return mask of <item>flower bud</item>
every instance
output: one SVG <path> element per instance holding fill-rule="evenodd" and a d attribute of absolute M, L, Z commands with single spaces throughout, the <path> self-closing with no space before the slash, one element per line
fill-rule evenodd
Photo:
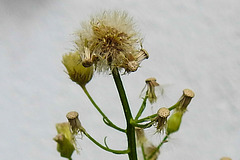
<path fill-rule="evenodd" d="M 68 76 L 69 74 L 70 79 L 78 84 L 82 87 L 83 87 L 92 79 L 93 73 L 93 66 L 85 67 L 82 64 L 82 60 L 78 52 L 73 53 L 65 54 L 63 57 L 62 62 L 66 68 L 67 70 Z"/>
<path fill-rule="evenodd" d="M 178 131 L 181 123 L 183 112 L 176 112 L 174 113 L 173 113 L 170 117 L 167 122 L 167 135 L 171 135 L 170 134 L 175 132 Z"/>
<path fill-rule="evenodd" d="M 58 133 L 58 135 L 52 139 L 57 142 L 57 151 L 60 152 L 61 157 L 64 157 L 70 159 L 72 154 L 73 153 L 75 149 L 73 140 L 72 135 L 70 131 L 70 127 L 69 123 L 59 123 L 55 125 Z"/>

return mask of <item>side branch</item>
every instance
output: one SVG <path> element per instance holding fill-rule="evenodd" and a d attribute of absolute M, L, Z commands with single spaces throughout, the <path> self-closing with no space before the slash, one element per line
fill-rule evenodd
<path fill-rule="evenodd" d="M 113 128 L 119 131 L 126 133 L 126 130 L 119 127 L 112 123 L 108 118 L 98 106 L 90 95 L 86 88 L 87 87 L 82 87 L 82 88 L 84 92 L 87 96 L 93 105 L 98 111 L 102 116 L 103 118 L 104 123 Z"/>
<path fill-rule="evenodd" d="M 129 150 L 115 150 L 111 149 L 106 146 L 104 146 L 97 141 L 92 137 L 85 131 L 82 133 L 87 136 L 92 142 L 101 148 L 106 151 L 111 152 L 115 154 L 128 154 L 129 152 Z"/>

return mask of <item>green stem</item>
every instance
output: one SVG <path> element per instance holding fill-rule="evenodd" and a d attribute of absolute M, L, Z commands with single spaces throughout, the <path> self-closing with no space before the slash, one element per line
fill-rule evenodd
<path fill-rule="evenodd" d="M 135 118 L 136 121 L 140 116 L 141 116 L 143 112 L 146 107 L 146 102 L 148 97 L 146 92 L 146 94 L 145 97 L 139 110 Z"/>
<path fill-rule="evenodd" d="M 146 158 L 146 156 L 144 148 L 144 144 L 141 144 L 141 148 L 144 160 L 148 160 Z"/>
<path fill-rule="evenodd" d="M 172 106 L 168 108 L 169 110 L 170 111 L 174 109 L 179 105 L 179 100 L 177 103 Z"/>
<path fill-rule="evenodd" d="M 108 118 L 102 111 L 98 106 L 90 95 L 85 86 L 82 86 L 82 88 L 84 92 L 87 96 L 93 105 L 98 111 L 102 116 L 103 118 L 104 123 L 113 128 L 122 132 L 126 133 L 126 130 L 119 127 L 112 123 Z"/>
<path fill-rule="evenodd" d="M 82 132 L 95 144 L 101 148 L 109 152 L 111 152 L 115 154 L 128 154 L 129 152 L 129 150 L 114 150 L 104 146 L 98 142 L 85 131 Z"/>
<path fill-rule="evenodd" d="M 140 123 L 148 121 L 152 121 L 156 116 L 157 118 L 157 114 L 152 114 L 154 115 L 148 116 L 146 117 L 135 121 L 135 123 Z"/>
<path fill-rule="evenodd" d="M 156 153 L 157 152 L 159 151 L 160 147 L 164 144 L 168 137 L 168 135 L 166 135 L 161 142 L 152 153 L 151 155 L 147 157 L 147 159 L 151 159 Z"/>
<path fill-rule="evenodd" d="M 151 127 L 154 123 L 154 121 L 151 121 L 145 124 L 139 124 L 135 122 L 137 121 L 131 120 L 130 122 L 133 126 L 145 129 L 146 128 L 147 128 Z"/>
<path fill-rule="evenodd" d="M 127 130 L 126 134 L 127 134 L 128 145 L 128 149 L 130 152 L 128 153 L 129 159 L 130 160 L 137 160 L 136 144 L 135 133 L 135 129 L 133 125 L 131 125 L 130 121 L 133 119 L 132 116 L 130 108 L 128 102 L 127 97 L 125 93 L 124 87 L 122 83 L 121 78 L 120 76 L 117 68 L 113 68 L 112 73 L 116 86 L 118 91 L 123 108 L 127 125 Z"/>

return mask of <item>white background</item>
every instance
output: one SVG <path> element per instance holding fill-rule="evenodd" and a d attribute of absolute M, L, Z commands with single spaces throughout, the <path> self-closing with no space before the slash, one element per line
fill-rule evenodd
<path fill-rule="evenodd" d="M 165 88 L 165 96 L 159 103 L 152 106 L 149 103 L 144 116 L 153 113 L 163 104 L 169 106 L 175 103 L 181 95 L 183 89 L 189 88 L 195 91 L 196 95 L 183 118 L 183 122 L 179 131 L 170 137 L 169 142 L 162 147 L 159 159 L 170 160 L 217 160 L 224 156 L 228 156 L 235 160 L 240 160 L 240 105 L 240 54 L 240 1 L 236 0 L 131 0 L 104 0 L 100 1 L 82 0 L 73 0 L 69 1 L 57 0 L 28 1 L 0 0 L 0 129 L 0 160 L 40 160 L 47 159 L 55 160 L 62 159 L 56 149 L 56 144 L 52 139 L 56 134 L 55 123 L 66 121 L 65 115 L 69 111 L 75 110 L 79 112 L 82 124 L 93 137 L 102 142 L 105 136 L 110 147 L 117 149 L 125 149 L 126 143 L 124 135 L 104 125 L 99 114 L 92 106 L 80 87 L 70 81 L 64 70 L 61 60 L 62 55 L 73 49 L 74 32 L 81 27 L 81 22 L 88 20 L 90 16 L 101 11 L 111 9 L 125 10 L 133 17 L 144 38 L 144 48 L 150 53 L 150 58 L 142 63 L 141 67 L 137 72 L 123 77 L 125 85 L 134 116 L 141 102 L 139 95 L 144 85 L 144 79 L 155 76 L 160 84 L 168 84 Z M 122 127 L 126 126 L 122 110 L 111 75 L 95 75 L 93 79 L 87 86 L 95 100 L 112 121 Z M 80 155 L 74 153 L 73 159 L 91 160 L 96 159 L 107 159 L 126 160 L 127 156 L 115 155 L 106 152 L 93 145 L 87 138 L 83 136 L 83 140 L 79 140 Z M 148 129 L 147 133 L 156 144 L 160 142 L 161 136 Z"/>

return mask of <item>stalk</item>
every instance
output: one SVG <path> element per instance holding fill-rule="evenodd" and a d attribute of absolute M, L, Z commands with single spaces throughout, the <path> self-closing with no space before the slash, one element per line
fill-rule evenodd
<path fill-rule="evenodd" d="M 133 125 L 131 125 L 130 121 L 133 119 L 132 116 L 130 108 L 128 102 L 127 97 L 125 93 L 124 87 L 122 83 L 120 75 L 118 70 L 115 66 L 115 68 L 113 68 L 112 73 L 117 89 L 119 94 L 122 105 L 124 111 L 127 127 L 126 132 L 128 144 L 128 149 L 130 152 L 128 153 L 129 159 L 130 160 L 137 160 L 136 142 L 135 135 L 135 129 Z"/>

